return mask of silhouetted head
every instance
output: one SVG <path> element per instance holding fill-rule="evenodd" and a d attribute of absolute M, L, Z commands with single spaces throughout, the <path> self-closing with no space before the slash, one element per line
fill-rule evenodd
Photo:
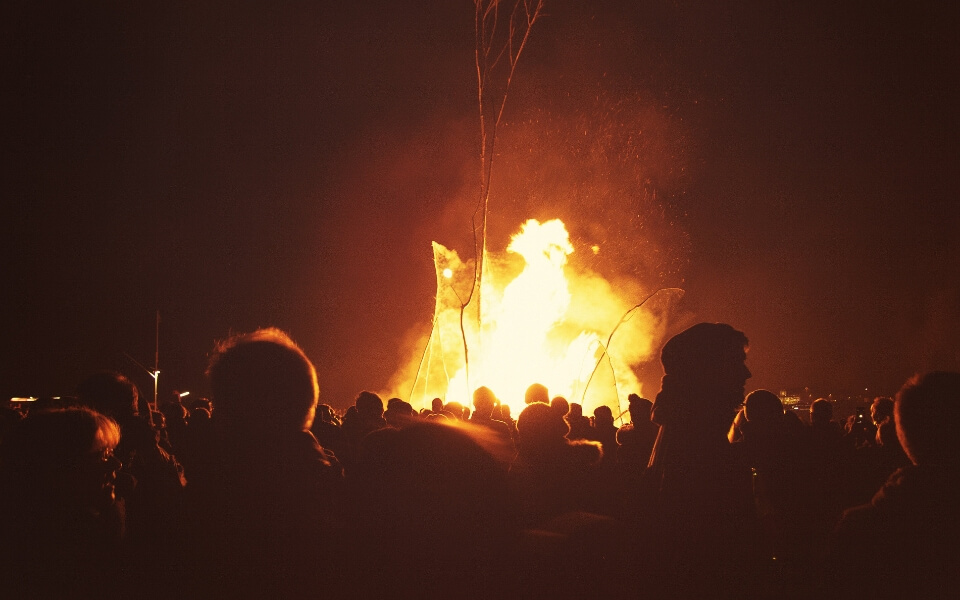
<path fill-rule="evenodd" d="M 530 404 L 538 402 L 549 404 L 550 400 L 548 389 L 543 385 L 535 382 L 526 389 L 524 399 L 526 404 Z"/>
<path fill-rule="evenodd" d="M 828 423 L 832 420 L 833 412 L 833 405 L 827 398 L 819 398 L 810 405 L 810 416 L 811 424 L 824 424 Z"/>
<path fill-rule="evenodd" d="M 209 421 L 211 417 L 211 412 L 207 408 L 197 407 L 190 412 L 189 423 L 191 425 L 195 425 Z"/>
<path fill-rule="evenodd" d="M 443 408 L 443 402 L 441 398 L 433 398 L 431 404 L 431 409 L 434 413 L 438 413 L 442 412 Z"/>
<path fill-rule="evenodd" d="M 870 408 L 871 419 L 875 425 L 879 425 L 889 419 L 893 419 L 894 413 L 894 399 L 882 396 L 874 399 Z"/>
<path fill-rule="evenodd" d="M 77 387 L 77 399 L 80 404 L 100 413 L 116 419 L 138 415 L 138 405 L 139 393 L 136 385 L 120 373 L 109 371 L 103 371 L 94 374 L 83 380 Z"/>
<path fill-rule="evenodd" d="M 375 393 L 368 391 L 361 391 L 358 395 L 355 401 L 356 410 L 359 417 L 364 420 L 375 419 L 381 418 L 384 412 L 384 407 L 382 399 Z"/>
<path fill-rule="evenodd" d="M 464 417 L 464 406 L 458 402 L 448 402 L 444 407 L 444 413 L 448 414 L 449 417 L 456 419 L 462 420 Z"/>
<path fill-rule="evenodd" d="M 389 400 L 387 409 L 383 414 L 384 418 L 390 426 L 397 428 L 403 427 L 419 416 L 409 403 L 397 398 Z"/>
<path fill-rule="evenodd" d="M 596 427 L 608 427 L 612 426 L 614 422 L 614 418 L 612 414 L 612 411 L 609 406 L 602 405 L 594 409 L 594 422 Z"/>
<path fill-rule="evenodd" d="M 475 410 L 475 415 L 485 418 L 490 418 L 496 403 L 496 396 L 489 387 L 481 386 L 474 391 L 473 396 L 473 403 Z"/>
<path fill-rule="evenodd" d="M 282 330 L 270 328 L 234 336 L 218 344 L 208 366 L 207 372 L 216 405 L 215 419 L 243 429 L 307 430 L 312 424 L 319 391 L 314 367 L 302 350 Z"/>
<path fill-rule="evenodd" d="M 511 410 L 509 405 L 505 404 L 500 404 L 500 410 L 503 420 L 507 421 L 511 420 Z"/>
<path fill-rule="evenodd" d="M 325 422 L 332 423 L 336 421 L 335 414 L 332 407 L 327 404 L 318 404 L 316 411 L 316 416 Z"/>
<path fill-rule="evenodd" d="M 745 408 L 744 415 L 749 422 L 762 425 L 781 422 L 784 413 L 784 409 L 780 398 L 775 394 L 767 390 L 761 389 L 752 392 L 747 396 L 744 405 Z"/>
<path fill-rule="evenodd" d="M 84 407 L 75 407 L 33 413 L 12 429 L 4 440 L 1 463 L 6 490 L 13 490 L 44 503 L 91 508 L 103 507 L 114 500 L 114 486 L 120 463 L 112 455 L 121 437 L 117 423 L 104 415 Z"/>
<path fill-rule="evenodd" d="M 569 432 L 569 426 L 548 404 L 538 402 L 527 405 L 517 418 L 517 427 L 521 446 L 528 448 L 549 446 L 559 443 L 564 443 L 565 437 Z"/>
<path fill-rule="evenodd" d="M 557 396 L 552 399 L 550 403 L 552 409 L 561 417 L 566 416 L 569 411 L 570 407 L 569 402 L 565 398 L 561 396 Z"/>
<path fill-rule="evenodd" d="M 630 394 L 628 398 L 630 415 L 633 422 L 646 421 L 650 421 L 650 415 L 653 404 L 650 400 L 641 397 L 637 394 Z"/>
<path fill-rule="evenodd" d="M 169 402 L 161 405 L 160 407 L 160 411 L 164 416 L 166 423 L 173 426 L 185 424 L 189 417 L 189 411 L 183 405 L 178 402 Z"/>
<path fill-rule="evenodd" d="M 743 333 L 726 324 L 716 323 L 700 323 L 674 336 L 662 348 L 661 359 L 665 374 L 662 381 L 662 386 L 653 408 L 653 420 L 661 425 L 682 423 L 696 427 L 706 427 L 724 434 L 743 399 L 746 380 L 752 376 L 745 363 L 748 340 Z"/>
<path fill-rule="evenodd" d="M 582 409 L 582 405 L 574 402 L 569 405 L 568 417 L 572 419 L 577 418 L 581 418 L 583 414 Z"/>
<path fill-rule="evenodd" d="M 751 375 L 745 364 L 748 340 L 743 333 L 726 324 L 718 323 L 700 323 L 676 335 L 667 342 L 662 350 L 661 359 L 666 375 L 687 379 L 708 388 L 737 387 L 742 388 Z"/>
<path fill-rule="evenodd" d="M 960 464 L 960 438 L 957 434 L 957 425 L 960 421 L 960 372 L 935 371 L 922 376 L 916 376 L 907 381 L 896 396 L 894 411 L 898 439 L 912 463 L 948 466 L 956 469 Z"/>

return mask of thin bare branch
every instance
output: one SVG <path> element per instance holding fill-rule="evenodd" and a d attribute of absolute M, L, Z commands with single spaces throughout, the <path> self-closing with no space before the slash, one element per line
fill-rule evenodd
<path fill-rule="evenodd" d="M 480 294 L 485 262 L 489 192 L 497 130 L 502 118 L 508 93 L 519 58 L 528 41 L 533 25 L 542 12 L 543 0 L 515 0 L 507 18 L 506 40 L 498 48 L 496 43 L 498 28 L 500 24 L 500 0 L 475 0 L 475 57 L 478 87 L 478 103 L 480 122 L 480 185 L 478 202 L 472 218 L 472 226 L 474 246 L 474 273 L 473 284 L 465 300 L 461 301 L 460 315 L 467 380 L 469 386 L 469 350 L 463 323 L 467 307 L 477 294 L 477 330 L 482 331 L 482 315 Z M 509 64 L 499 100 L 491 99 L 496 114 L 490 115 L 487 102 L 488 86 L 494 71 L 505 56 Z M 525 15 L 522 28 L 518 28 L 521 4 Z M 492 116 L 493 123 L 488 125 L 488 119 Z"/>

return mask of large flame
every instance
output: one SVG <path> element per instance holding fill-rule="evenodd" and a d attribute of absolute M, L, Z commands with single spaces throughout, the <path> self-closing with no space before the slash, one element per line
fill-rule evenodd
<path fill-rule="evenodd" d="M 506 251 L 520 255 L 524 261 L 523 270 L 499 294 L 494 285 L 488 285 L 482 290 L 483 332 L 480 338 L 479 356 L 471 360 L 468 383 L 466 366 L 461 367 L 451 379 L 447 395 L 455 394 L 460 402 L 467 391 L 480 385 L 490 387 L 498 397 L 516 407 L 515 399 L 522 399 L 526 388 L 533 382 L 543 383 L 554 394 L 570 398 L 578 385 L 585 382 L 578 367 L 584 357 L 584 352 L 596 338 L 593 334 L 583 334 L 579 348 L 574 349 L 570 343 L 550 343 L 550 335 L 567 312 L 571 299 L 564 271 L 568 255 L 574 251 L 563 223 L 557 219 L 542 224 L 530 219 L 512 239 Z M 592 370 L 592 362 L 586 366 Z"/>
<path fill-rule="evenodd" d="M 567 259 L 575 251 L 564 223 L 557 218 L 543 223 L 530 219 L 513 236 L 504 254 L 487 255 L 482 288 L 462 311 L 474 283 L 473 262 L 462 262 L 456 252 L 434 241 L 434 254 L 438 286 L 433 331 L 417 370 L 411 400 L 414 405 L 429 406 L 433 396 L 470 406 L 473 390 L 481 386 L 489 387 L 517 415 L 524 406 L 524 391 L 534 382 L 547 386 L 551 397 L 559 396 L 581 404 L 587 414 L 601 404 L 610 406 L 617 416 L 626 405 L 626 394 L 640 392 L 640 385 L 631 367 L 649 354 L 654 321 L 650 315 L 630 319 L 617 333 L 616 352 L 603 345 L 632 303 L 619 295 L 636 295 L 640 290 L 634 282 L 619 282 L 623 288 L 618 294 L 610 283 L 593 273 L 572 271 Z"/>

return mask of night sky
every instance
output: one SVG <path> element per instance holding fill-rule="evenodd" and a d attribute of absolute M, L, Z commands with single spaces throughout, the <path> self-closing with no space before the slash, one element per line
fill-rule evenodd
<path fill-rule="evenodd" d="M 122 369 L 147 391 L 152 381 L 134 361 L 153 367 L 158 310 L 161 388 L 203 391 L 204 359 L 217 338 L 263 326 L 280 326 L 301 344 L 318 368 L 322 401 L 343 408 L 362 389 L 382 390 L 431 321 L 435 289 L 431 240 L 470 253 L 470 217 L 478 191 L 478 133 L 472 2 L 439 0 L 416 2 L 197 3 L 193 2 L 4 3 L 3 14 L 4 111 L 2 395 L 67 395 L 83 375 L 100 368 Z M 663 317 L 667 333 L 699 321 L 725 321 L 743 330 L 751 340 L 749 388 L 893 394 L 910 374 L 937 368 L 960 370 L 960 233 L 958 120 L 960 65 L 955 9 L 943 2 L 654 2 L 546 0 L 511 88 L 493 167 L 490 245 L 500 248 L 524 218 L 565 218 L 575 242 L 602 245 L 601 273 L 634 277 L 650 289 L 677 285 L 687 292 Z M 656 394 L 659 370 L 655 361 L 642 375 L 645 395 Z"/>

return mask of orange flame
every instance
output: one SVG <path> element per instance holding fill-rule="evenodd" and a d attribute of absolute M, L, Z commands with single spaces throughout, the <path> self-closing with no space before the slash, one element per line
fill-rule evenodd
<path fill-rule="evenodd" d="M 626 394 L 640 392 L 640 384 L 631 368 L 650 354 L 656 319 L 650 315 L 631 319 L 618 330 L 614 351 L 603 346 L 603 339 L 612 331 L 632 303 L 620 296 L 635 297 L 642 290 L 636 282 L 622 281 L 615 286 L 595 273 L 577 271 L 568 265 L 568 258 L 575 250 L 563 221 L 556 219 L 542 223 L 532 219 L 523 224 L 502 254 L 487 256 L 481 298 L 482 315 L 477 315 L 476 300 L 460 311 L 475 279 L 472 262 L 463 262 L 455 251 L 433 242 L 437 287 L 434 328 L 413 384 L 412 404 L 428 407 L 433 396 L 471 406 L 472 391 L 481 386 L 489 387 L 515 416 L 524 408 L 524 390 L 534 382 L 546 385 L 552 397 L 563 396 L 571 402 L 580 402 L 587 414 L 602 403 L 611 407 L 616 415 L 626 406 Z M 587 250 L 595 254 L 601 250 L 594 245 Z"/>

